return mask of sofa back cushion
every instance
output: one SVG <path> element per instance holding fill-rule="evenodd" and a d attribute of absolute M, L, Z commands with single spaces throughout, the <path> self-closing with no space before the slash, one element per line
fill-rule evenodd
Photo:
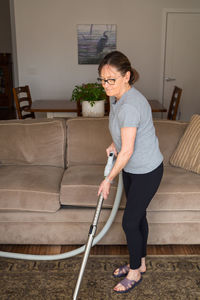
<path fill-rule="evenodd" d="M 175 150 L 178 144 L 180 139 L 184 133 L 185 130 L 188 125 L 188 123 L 184 122 L 173 121 L 167 120 L 154 120 L 154 124 L 156 132 L 157 137 L 158 137 L 160 149 L 164 157 L 164 165 L 169 165 L 169 161 L 171 156 Z"/>
<path fill-rule="evenodd" d="M 67 164 L 68 166 L 84 164 L 91 165 L 103 164 L 107 161 L 106 154 L 106 149 L 112 141 L 109 131 L 108 126 L 108 117 L 100 118 L 81 118 L 69 119 L 67 122 Z"/>
<path fill-rule="evenodd" d="M 67 164 L 68 166 L 84 164 L 105 164 L 106 160 L 107 160 L 105 151 L 112 141 L 109 131 L 108 126 L 108 116 L 103 118 L 81 118 L 69 119 L 67 122 Z M 158 138 L 161 151 L 164 157 L 164 164 L 169 166 L 169 160 L 172 154 L 176 148 L 182 135 L 187 127 L 188 123 L 184 123 L 176 121 L 162 120 L 154 120 L 154 124 L 156 132 Z"/>
<path fill-rule="evenodd" d="M 173 166 L 180 167 L 190 171 L 196 172 L 196 173 L 200 174 L 200 115 L 195 114 L 191 118 L 191 120 L 184 134 L 181 138 L 177 148 L 171 157 L 170 162 Z"/>
<path fill-rule="evenodd" d="M 59 120 L 51 120 L 41 119 L 36 120 L 20 120 L 0 121 L 0 164 L 7 165 L 42 165 L 60 167 L 64 167 L 65 165 L 66 132 L 66 126 L 65 121 L 61 119 Z"/>

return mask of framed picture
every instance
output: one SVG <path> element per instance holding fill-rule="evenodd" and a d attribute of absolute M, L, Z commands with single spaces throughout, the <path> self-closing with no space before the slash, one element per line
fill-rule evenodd
<path fill-rule="evenodd" d="M 100 24 L 88 24 L 84 25 L 77 25 L 78 48 L 78 64 L 98 64 L 106 54 L 116 49 L 116 25 L 112 24 L 98 25 Z"/>

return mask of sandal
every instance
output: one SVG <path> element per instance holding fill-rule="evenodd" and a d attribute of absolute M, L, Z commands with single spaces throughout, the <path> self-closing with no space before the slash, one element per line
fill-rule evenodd
<path fill-rule="evenodd" d="M 128 273 L 130 269 L 131 268 L 126 265 L 122 265 L 124 266 L 120 266 L 118 269 L 118 273 L 116 275 L 115 273 L 116 269 L 113 273 L 113 277 L 115 278 L 118 278 L 125 277 Z"/>
<path fill-rule="evenodd" d="M 121 285 L 125 287 L 125 290 L 118 290 L 120 291 L 114 290 L 116 293 L 126 293 L 128 292 L 137 286 L 142 280 L 142 275 L 139 281 L 131 280 L 130 281 L 127 277 L 123 279 L 120 283 Z"/>
<path fill-rule="evenodd" d="M 129 265 L 125 265 L 121 266 L 117 269 L 119 269 L 117 274 L 115 274 L 116 269 L 113 273 L 113 277 L 115 278 L 118 278 L 125 277 L 128 273 L 130 269 L 131 268 L 127 266 Z M 141 272 L 141 275 L 145 274 L 147 272 L 145 271 L 146 272 Z"/>

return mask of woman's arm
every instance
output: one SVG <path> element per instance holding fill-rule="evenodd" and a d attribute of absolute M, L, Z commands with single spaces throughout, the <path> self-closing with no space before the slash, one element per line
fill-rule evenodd
<path fill-rule="evenodd" d="M 134 151 L 134 145 L 137 131 L 137 127 L 124 127 L 126 128 L 121 128 L 121 140 L 122 144 L 121 151 L 118 153 L 116 161 L 114 166 L 109 175 L 101 184 L 99 188 L 98 194 L 99 196 L 102 191 L 104 199 L 107 199 L 109 192 L 110 188 L 110 184 L 115 177 L 119 174 L 121 170 L 125 167 Z"/>

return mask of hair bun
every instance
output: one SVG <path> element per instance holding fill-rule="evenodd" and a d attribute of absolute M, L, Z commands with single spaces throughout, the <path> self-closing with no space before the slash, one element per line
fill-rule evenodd
<path fill-rule="evenodd" d="M 139 78 L 139 73 L 133 68 L 131 68 L 131 74 L 129 82 L 130 84 L 134 84 Z"/>

